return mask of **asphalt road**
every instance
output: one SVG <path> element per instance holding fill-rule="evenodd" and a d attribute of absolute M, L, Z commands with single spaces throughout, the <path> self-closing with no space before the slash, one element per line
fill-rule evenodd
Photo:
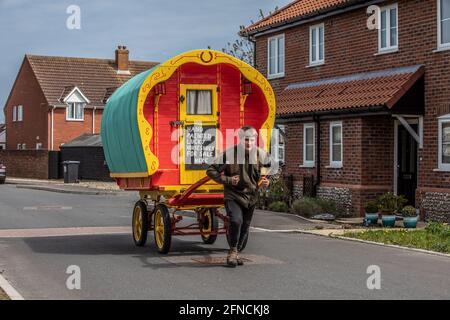
<path fill-rule="evenodd" d="M 244 256 L 248 261 L 246 265 L 233 269 L 224 267 L 222 261 L 226 251 L 226 241 L 222 235 L 213 246 L 201 244 L 199 237 L 174 237 L 171 252 L 167 255 L 160 255 L 155 252 L 152 239 L 146 247 L 135 247 L 129 233 L 74 235 L 47 237 L 40 236 L 0 238 L 0 268 L 3 274 L 26 299 L 450 299 L 450 258 L 409 251 L 297 233 L 264 232 L 253 228 Z M 127 193 L 114 196 L 60 194 L 44 191 L 20 189 L 10 185 L 1 185 L 0 190 L 0 236 L 3 229 L 53 228 L 86 227 L 106 227 L 129 226 L 131 210 L 136 198 L 136 193 Z M 71 265 L 79 266 L 81 273 L 81 289 L 70 290 L 66 288 L 67 268 Z M 369 276 L 366 271 L 369 265 L 379 266 L 381 273 L 381 290 L 368 290 L 366 283 Z M 270 218 L 271 225 L 282 219 L 280 225 L 294 228 L 303 221 L 291 219 L 287 225 L 285 217 Z"/>

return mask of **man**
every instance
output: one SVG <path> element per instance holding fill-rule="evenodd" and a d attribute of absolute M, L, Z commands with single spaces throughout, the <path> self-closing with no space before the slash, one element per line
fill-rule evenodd
<path fill-rule="evenodd" d="M 260 167 L 270 167 L 274 169 L 274 162 L 270 156 L 262 149 L 257 147 L 256 144 L 258 134 L 255 128 L 248 126 L 240 128 L 238 135 L 240 140 L 238 144 L 228 149 L 216 158 L 207 171 L 207 175 L 216 182 L 224 185 L 224 199 L 226 212 L 230 220 L 229 229 L 229 237 L 230 249 L 227 256 L 227 265 L 234 268 L 238 265 L 243 265 L 243 261 L 239 257 L 238 253 L 247 238 L 251 221 L 257 200 L 258 189 L 261 187 L 266 189 L 269 185 L 269 181 L 265 176 L 261 177 Z"/>

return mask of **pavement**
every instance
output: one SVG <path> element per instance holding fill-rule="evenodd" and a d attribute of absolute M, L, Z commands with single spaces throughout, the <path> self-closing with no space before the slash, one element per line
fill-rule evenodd
<path fill-rule="evenodd" d="M 316 223 L 295 216 L 261 211 L 256 211 L 248 245 L 243 254 L 246 264 L 235 269 L 223 267 L 227 247 L 225 237 L 220 236 L 214 245 L 203 245 L 198 236 L 174 237 L 169 255 L 161 255 L 156 252 L 151 233 L 147 246 L 135 248 L 131 236 L 130 223 L 133 204 L 138 199 L 136 192 L 124 192 L 117 195 L 99 195 L 58 193 L 29 189 L 19 189 L 10 184 L 0 186 L 0 272 L 25 299 L 450 299 L 450 258 L 423 253 L 342 240 L 292 231 L 299 230 L 314 231 Z M 381 273 L 381 290 L 369 290 L 367 286 L 367 268 L 373 265 L 379 266 Z M 80 267 L 80 289 L 69 290 L 67 285 L 71 275 L 71 266 Z M 194 222 L 187 214 L 183 223 Z"/>

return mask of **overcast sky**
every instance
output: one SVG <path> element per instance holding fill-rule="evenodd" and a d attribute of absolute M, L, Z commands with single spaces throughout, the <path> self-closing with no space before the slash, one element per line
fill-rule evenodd
<path fill-rule="evenodd" d="M 0 123 L 4 121 L 3 108 L 25 54 L 107 58 L 113 58 L 115 49 L 118 44 L 125 44 L 130 49 L 130 59 L 139 60 L 162 61 L 181 52 L 194 49 L 210 47 L 219 50 L 226 46 L 226 42 L 236 40 L 239 26 L 258 19 L 260 8 L 266 13 L 273 10 L 277 6 L 281 7 L 291 0 L 78 0 L 0 0 L 0 46 L 1 50 L 0 77 Z M 78 5 L 81 10 L 81 30 L 70 30 L 65 26 L 69 15 L 65 12 L 70 5 Z"/>

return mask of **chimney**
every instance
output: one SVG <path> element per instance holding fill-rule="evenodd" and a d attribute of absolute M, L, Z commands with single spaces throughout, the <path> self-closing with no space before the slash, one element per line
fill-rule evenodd
<path fill-rule="evenodd" d="M 130 74 L 129 69 L 129 50 L 127 50 L 126 46 L 123 46 L 119 45 L 117 49 L 115 51 L 115 60 L 117 68 L 117 73 L 120 74 Z"/>

